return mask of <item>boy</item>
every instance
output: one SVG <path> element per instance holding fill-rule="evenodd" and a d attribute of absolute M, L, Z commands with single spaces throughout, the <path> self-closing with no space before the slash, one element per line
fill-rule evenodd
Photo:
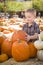
<path fill-rule="evenodd" d="M 38 34 L 40 34 L 40 30 L 38 25 L 34 22 L 34 20 L 36 16 L 36 11 L 33 9 L 29 9 L 25 12 L 25 16 L 26 22 L 25 21 L 26 25 L 25 23 L 22 29 L 24 31 L 28 34 L 25 39 L 27 42 L 32 41 L 30 42 L 37 40 L 38 38 Z"/>

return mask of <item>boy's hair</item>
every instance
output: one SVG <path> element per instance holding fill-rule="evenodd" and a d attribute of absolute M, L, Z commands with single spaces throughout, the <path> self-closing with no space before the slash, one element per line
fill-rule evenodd
<path fill-rule="evenodd" d="M 36 17 L 36 10 L 32 8 L 33 9 L 27 9 L 27 11 L 25 12 L 30 12 L 34 14 Z"/>

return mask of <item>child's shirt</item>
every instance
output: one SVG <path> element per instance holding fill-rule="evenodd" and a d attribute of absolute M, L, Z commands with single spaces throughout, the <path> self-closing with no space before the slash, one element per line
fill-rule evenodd
<path fill-rule="evenodd" d="M 30 35 L 30 36 L 35 34 L 36 33 L 40 34 L 40 30 L 38 24 L 37 25 L 34 21 L 30 27 L 28 23 L 24 24 L 23 28 L 21 29 L 24 31 L 29 35 Z"/>

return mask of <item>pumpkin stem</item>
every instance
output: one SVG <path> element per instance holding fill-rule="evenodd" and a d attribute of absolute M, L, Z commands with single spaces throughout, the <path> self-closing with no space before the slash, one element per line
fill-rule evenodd
<path fill-rule="evenodd" d="M 22 41 L 19 39 L 16 40 L 20 43 Z"/>

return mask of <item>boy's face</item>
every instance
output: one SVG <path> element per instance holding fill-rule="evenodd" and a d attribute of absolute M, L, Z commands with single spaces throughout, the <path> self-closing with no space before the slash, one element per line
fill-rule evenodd
<path fill-rule="evenodd" d="M 32 23 L 34 21 L 35 17 L 33 13 L 29 12 L 25 12 L 26 22 L 27 23 Z"/>

